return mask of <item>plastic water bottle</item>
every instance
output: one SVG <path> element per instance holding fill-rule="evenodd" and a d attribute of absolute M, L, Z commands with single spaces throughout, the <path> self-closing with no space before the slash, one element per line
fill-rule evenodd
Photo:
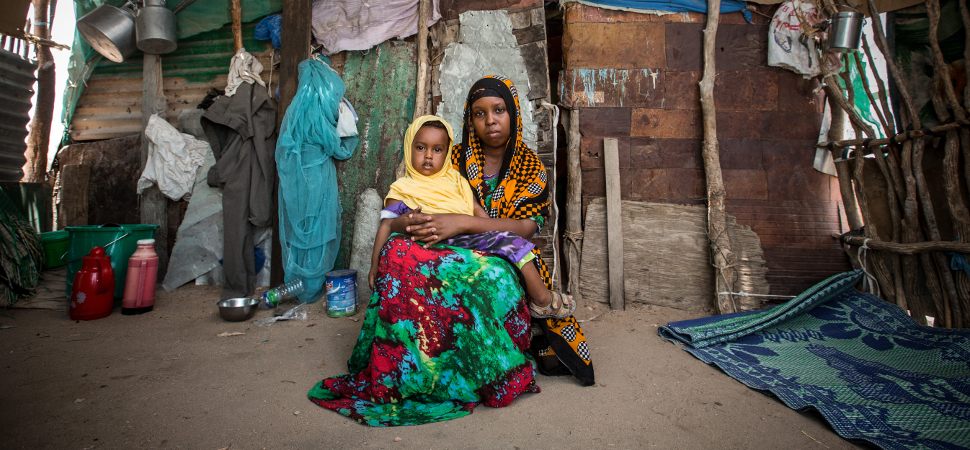
<path fill-rule="evenodd" d="M 267 291 L 260 296 L 259 307 L 265 309 L 276 307 L 280 300 L 286 297 L 295 297 L 306 291 L 306 286 L 302 279 L 298 278 L 289 281 L 281 285 Z"/>

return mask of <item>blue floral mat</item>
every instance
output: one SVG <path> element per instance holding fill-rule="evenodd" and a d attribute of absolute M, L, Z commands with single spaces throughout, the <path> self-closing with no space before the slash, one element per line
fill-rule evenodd
<path fill-rule="evenodd" d="M 868 294 L 858 292 L 854 286 L 862 274 L 857 271 L 834 276 L 816 285 L 789 302 L 766 310 L 724 315 L 670 323 L 660 329 L 660 335 L 707 363 L 716 365 L 732 377 L 753 388 L 774 394 L 788 406 L 798 411 L 817 410 L 842 438 L 866 441 L 884 449 L 962 449 L 970 447 L 970 331 L 926 327 L 916 324 L 901 308 Z"/>

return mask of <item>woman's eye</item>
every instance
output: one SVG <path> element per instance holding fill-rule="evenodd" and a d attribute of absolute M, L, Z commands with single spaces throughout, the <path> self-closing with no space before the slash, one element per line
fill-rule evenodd
<path fill-rule="evenodd" d="M 501 114 L 505 112 L 505 108 L 504 108 L 501 107 L 496 109 L 496 114 Z"/>

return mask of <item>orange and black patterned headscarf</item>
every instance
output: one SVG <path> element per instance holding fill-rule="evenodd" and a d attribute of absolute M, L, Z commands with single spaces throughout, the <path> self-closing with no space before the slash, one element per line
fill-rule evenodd
<path fill-rule="evenodd" d="M 522 123 L 517 92 L 512 82 L 502 76 L 490 75 L 479 80 L 472 86 L 465 104 L 462 130 L 461 143 L 455 145 L 452 152 L 452 164 L 469 182 L 479 203 L 483 205 L 484 151 L 471 119 L 471 105 L 480 97 L 497 95 L 505 101 L 512 128 L 499 174 L 499 182 L 495 190 L 490 194 L 491 208 L 487 211 L 490 217 L 520 219 L 548 215 L 549 201 L 546 172 L 537 155 L 524 144 L 522 137 Z"/>
<path fill-rule="evenodd" d="M 484 165 L 484 151 L 471 119 L 471 106 L 480 97 L 495 96 L 503 98 L 510 116 L 510 124 L 515 127 L 511 132 L 499 174 L 498 186 L 490 195 L 491 207 L 487 212 L 491 218 L 527 219 L 541 215 L 548 216 L 549 200 L 546 171 L 537 155 L 525 145 L 522 139 L 522 121 L 519 114 L 520 106 L 515 87 L 509 80 L 500 76 L 491 75 L 481 79 L 473 85 L 466 100 L 462 131 L 462 141 L 452 148 L 452 164 L 469 182 L 478 202 L 483 205 Z M 571 373 L 586 387 L 595 384 L 593 367 L 584 333 L 573 316 L 562 319 L 533 319 L 543 332 L 542 338 L 533 337 L 530 352 L 538 363 L 537 367 L 541 373 L 548 375 L 559 375 Z M 532 251 L 536 257 L 533 261 L 547 288 L 552 289 L 551 278 L 537 246 Z"/>

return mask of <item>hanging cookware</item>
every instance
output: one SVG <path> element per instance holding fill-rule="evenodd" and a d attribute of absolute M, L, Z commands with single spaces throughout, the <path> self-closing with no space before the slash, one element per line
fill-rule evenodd
<path fill-rule="evenodd" d="M 137 48 L 148 54 L 165 54 L 174 51 L 177 47 L 176 22 L 175 14 L 165 6 L 165 0 L 144 0 L 144 6 L 137 12 L 136 25 Z"/>
<path fill-rule="evenodd" d="M 859 49 L 863 23 L 863 14 L 857 11 L 842 11 L 832 15 L 829 30 L 829 34 L 826 49 L 845 53 L 855 51 Z"/>
<path fill-rule="evenodd" d="M 90 12 L 78 20 L 76 25 L 79 33 L 97 52 L 112 61 L 120 63 L 136 51 L 135 24 L 135 17 L 133 11 L 126 6 L 121 8 L 109 5 L 103 4 Z"/>

